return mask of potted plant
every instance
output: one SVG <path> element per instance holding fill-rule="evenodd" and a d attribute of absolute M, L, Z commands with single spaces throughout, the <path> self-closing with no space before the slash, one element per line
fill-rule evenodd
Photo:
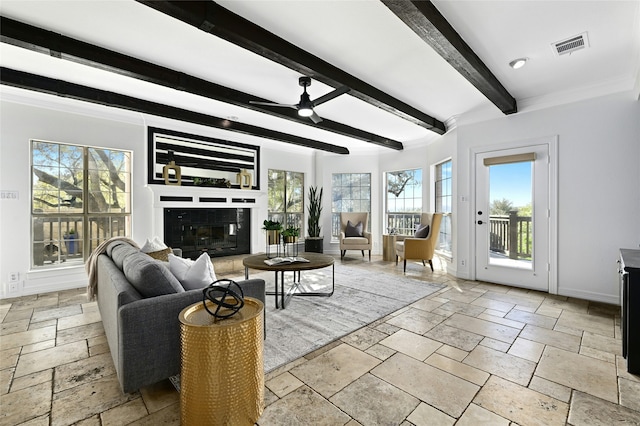
<path fill-rule="evenodd" d="M 289 227 L 283 230 L 282 230 L 281 234 L 283 238 L 283 242 L 286 244 L 287 243 L 294 243 L 298 241 L 300 230 L 301 229 L 293 227 Z"/>
<path fill-rule="evenodd" d="M 280 222 L 268 220 L 263 220 L 263 228 L 266 232 L 267 236 L 267 245 L 279 244 L 280 235 L 281 229 L 282 231 L 282 226 Z"/>
<path fill-rule="evenodd" d="M 76 243 L 77 237 L 75 229 L 71 228 L 64 235 L 64 237 L 65 243 L 67 247 L 67 251 L 69 255 L 74 255 L 76 252 Z"/>
<path fill-rule="evenodd" d="M 317 187 L 310 186 L 308 196 L 309 201 L 308 208 L 308 236 L 305 240 L 305 251 L 310 252 L 323 253 L 323 237 L 320 236 L 321 229 L 320 224 L 320 219 L 322 211 L 322 198 L 323 190 L 322 188 L 318 189 Z"/>

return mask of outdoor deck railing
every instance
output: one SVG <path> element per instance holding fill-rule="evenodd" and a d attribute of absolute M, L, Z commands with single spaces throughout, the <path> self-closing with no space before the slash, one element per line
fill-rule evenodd
<path fill-rule="evenodd" d="M 516 211 L 512 211 L 507 215 L 490 215 L 489 222 L 490 250 L 493 252 L 503 253 L 512 259 L 530 259 L 532 255 L 532 218 L 527 216 L 518 216 Z"/>

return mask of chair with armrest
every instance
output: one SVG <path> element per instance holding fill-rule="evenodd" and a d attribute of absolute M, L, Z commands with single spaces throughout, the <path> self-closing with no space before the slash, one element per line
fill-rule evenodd
<path fill-rule="evenodd" d="M 340 213 L 340 222 L 341 226 L 340 241 L 341 260 L 343 258 L 347 250 L 361 250 L 364 258 L 364 250 L 369 250 L 369 260 L 371 260 L 372 238 L 371 233 L 366 231 L 368 222 L 369 212 L 350 212 L 348 213 Z M 347 229 L 349 224 L 352 225 Z"/>
<path fill-rule="evenodd" d="M 439 236 L 439 230 L 442 218 L 442 213 L 422 213 L 420 227 L 429 226 L 428 232 L 423 228 L 416 233 L 426 233 L 426 236 L 422 238 L 410 237 L 404 237 L 401 241 L 397 241 L 395 245 L 396 253 L 396 266 L 400 257 L 404 260 L 403 272 L 406 272 L 406 267 L 407 259 L 418 259 L 422 260 L 424 266 L 426 266 L 425 261 L 429 262 L 432 271 L 434 270 L 432 261 Z"/>

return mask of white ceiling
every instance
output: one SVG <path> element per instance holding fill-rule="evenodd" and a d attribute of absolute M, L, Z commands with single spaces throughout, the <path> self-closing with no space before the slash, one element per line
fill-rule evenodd
<path fill-rule="evenodd" d="M 437 1 L 433 3 L 517 101 L 520 111 L 597 95 L 632 89 L 640 71 L 640 1 Z M 483 116 L 500 117 L 502 113 L 378 0 L 342 0 L 320 1 L 226 0 L 217 2 L 225 7 L 385 92 L 444 122 L 482 111 Z M 300 74 L 131 0 L 37 1 L 2 0 L 0 13 L 4 16 L 145 60 L 280 103 L 297 103 L 301 91 L 297 81 Z M 246 109 L 171 89 L 0 43 L 0 65 L 223 117 L 236 117 L 239 121 L 347 147 L 352 151 L 382 149 L 368 143 Z M 348 95 L 343 95 L 315 108 L 320 116 L 403 142 L 406 147 L 427 143 L 436 138 L 436 134 Z M 590 44 L 589 48 L 561 57 L 554 55 L 550 44 L 587 31 Z M 309 89 L 312 99 L 331 91 L 332 87 L 314 81 Z M 507 65 L 512 59 L 524 56 L 530 59 L 525 68 L 514 70 Z"/>

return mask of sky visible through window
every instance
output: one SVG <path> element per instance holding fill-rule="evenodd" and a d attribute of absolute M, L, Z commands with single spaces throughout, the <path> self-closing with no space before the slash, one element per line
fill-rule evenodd
<path fill-rule="evenodd" d="M 532 197 L 532 162 L 520 162 L 511 164 L 493 165 L 490 169 L 490 201 L 506 199 L 512 202 L 514 207 L 522 207 L 531 203 Z"/>

